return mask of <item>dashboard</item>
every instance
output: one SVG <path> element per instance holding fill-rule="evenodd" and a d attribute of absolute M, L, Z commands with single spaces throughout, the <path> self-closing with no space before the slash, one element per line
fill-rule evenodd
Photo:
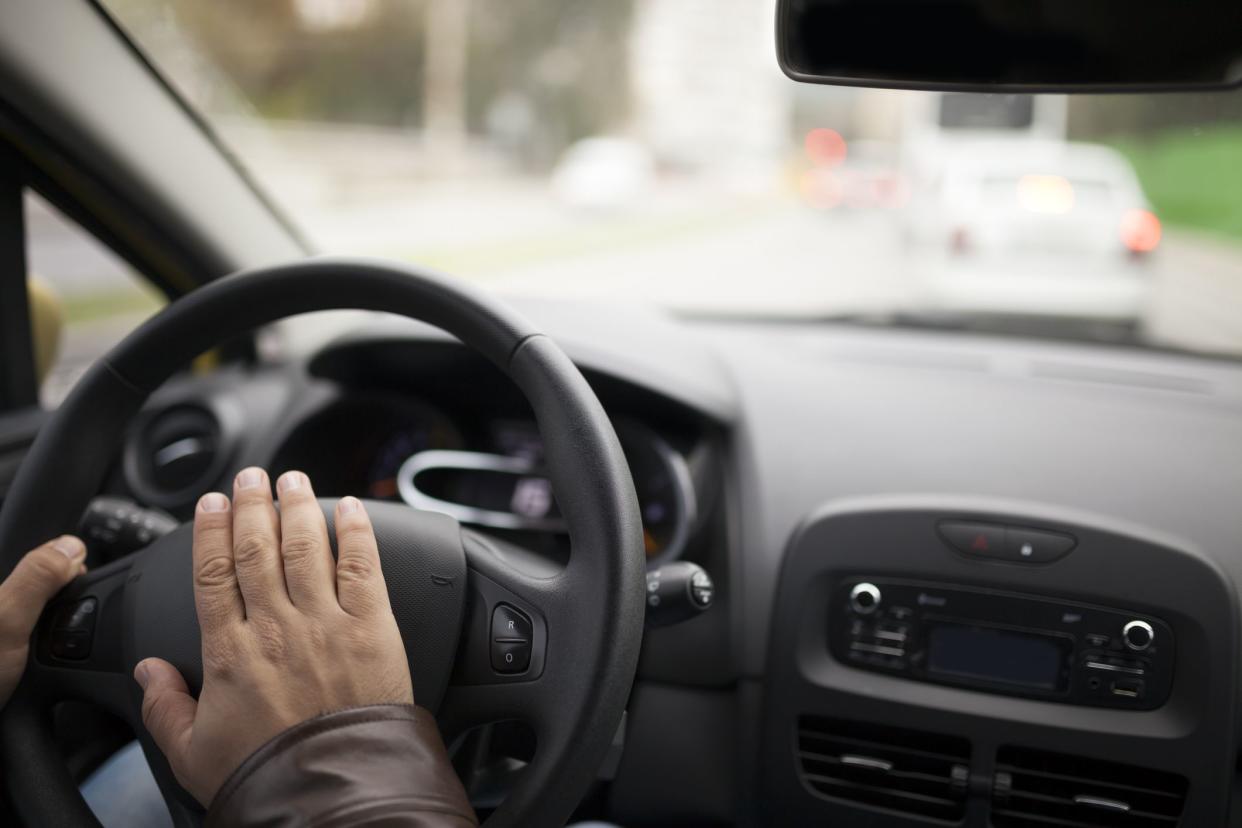
<path fill-rule="evenodd" d="M 298 425 L 276 452 L 272 465 L 276 471 L 295 468 L 307 471 L 321 493 L 327 496 L 352 496 L 407 503 L 410 507 L 444 512 L 464 523 L 508 535 L 524 543 L 558 550 L 566 546 L 565 526 L 544 470 L 543 444 L 534 420 L 524 411 L 482 411 L 470 400 L 448 393 L 437 396 L 434 403 L 418 395 L 361 391 L 327 404 Z M 642 514 L 646 556 L 652 565 L 679 559 L 697 520 L 697 494 L 685 456 L 654 430 L 637 420 L 622 417 L 614 423 L 631 471 Z"/>
<path fill-rule="evenodd" d="M 1207 826 L 1237 824 L 1239 620 L 1235 585 L 1242 576 L 1242 370 L 1234 363 L 1162 353 L 958 334 L 796 323 L 683 320 L 638 310 L 523 300 L 520 307 L 577 361 L 618 428 L 640 498 L 650 566 L 682 560 L 703 566 L 717 586 L 714 607 L 685 623 L 647 630 L 618 760 L 602 771 L 596 813 L 627 825 L 861 824 L 879 826 Z M 181 380 L 162 390 L 136 424 L 110 486 L 185 517 L 194 492 L 249 462 L 308 471 L 322 496 L 354 494 L 449 512 L 484 531 L 516 539 L 556 563 L 570 553 L 541 464 L 541 444 L 526 405 L 504 377 L 442 334 L 420 325 L 371 318 L 333 339 L 294 348 L 276 363 Z M 188 439 L 203 451 L 173 452 L 173 469 L 154 462 L 162 447 Z"/>

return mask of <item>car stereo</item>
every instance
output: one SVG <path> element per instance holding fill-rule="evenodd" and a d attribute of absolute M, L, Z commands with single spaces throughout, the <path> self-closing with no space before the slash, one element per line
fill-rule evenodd
<path fill-rule="evenodd" d="M 852 577 L 841 580 L 834 589 L 828 632 L 831 651 L 837 660 L 852 667 L 898 675 L 911 679 L 1073 704 L 1151 710 L 1164 703 L 1170 692 L 1174 667 L 1174 642 L 1171 627 L 1152 615 L 1034 596 L 961 586 L 881 578 Z"/>

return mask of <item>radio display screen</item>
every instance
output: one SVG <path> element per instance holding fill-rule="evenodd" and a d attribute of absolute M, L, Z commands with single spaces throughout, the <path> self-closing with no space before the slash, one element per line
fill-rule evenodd
<path fill-rule="evenodd" d="M 939 622 L 929 629 L 927 643 L 928 655 L 927 670 L 931 674 L 952 678 L 1007 684 L 1041 690 L 1054 691 L 1063 689 L 1063 667 L 1072 643 L 1066 639 L 981 626 Z"/>

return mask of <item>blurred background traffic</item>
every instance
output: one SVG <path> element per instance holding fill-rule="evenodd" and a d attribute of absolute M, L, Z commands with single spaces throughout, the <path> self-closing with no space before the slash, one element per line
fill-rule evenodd
<path fill-rule="evenodd" d="M 649 303 L 687 314 L 808 318 L 963 327 L 1242 355 L 1242 95 L 1004 96 L 866 90 L 798 85 L 782 76 L 774 60 L 773 0 L 104 0 L 108 12 L 318 250 L 410 260 L 507 291 Z M 31 267 L 61 298 L 70 321 L 59 365 L 43 396 L 53 404 L 87 363 L 162 302 L 112 257 L 44 205 L 31 201 Z"/>

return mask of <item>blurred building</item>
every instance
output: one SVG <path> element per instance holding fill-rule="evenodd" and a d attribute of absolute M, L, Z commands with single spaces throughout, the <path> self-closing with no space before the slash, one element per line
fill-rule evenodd
<path fill-rule="evenodd" d="M 789 145 L 793 84 L 783 77 L 775 61 L 775 0 L 636 0 L 630 43 L 632 126 L 636 137 L 650 147 L 662 163 L 686 168 L 743 166 L 770 164 L 781 157 Z"/>

